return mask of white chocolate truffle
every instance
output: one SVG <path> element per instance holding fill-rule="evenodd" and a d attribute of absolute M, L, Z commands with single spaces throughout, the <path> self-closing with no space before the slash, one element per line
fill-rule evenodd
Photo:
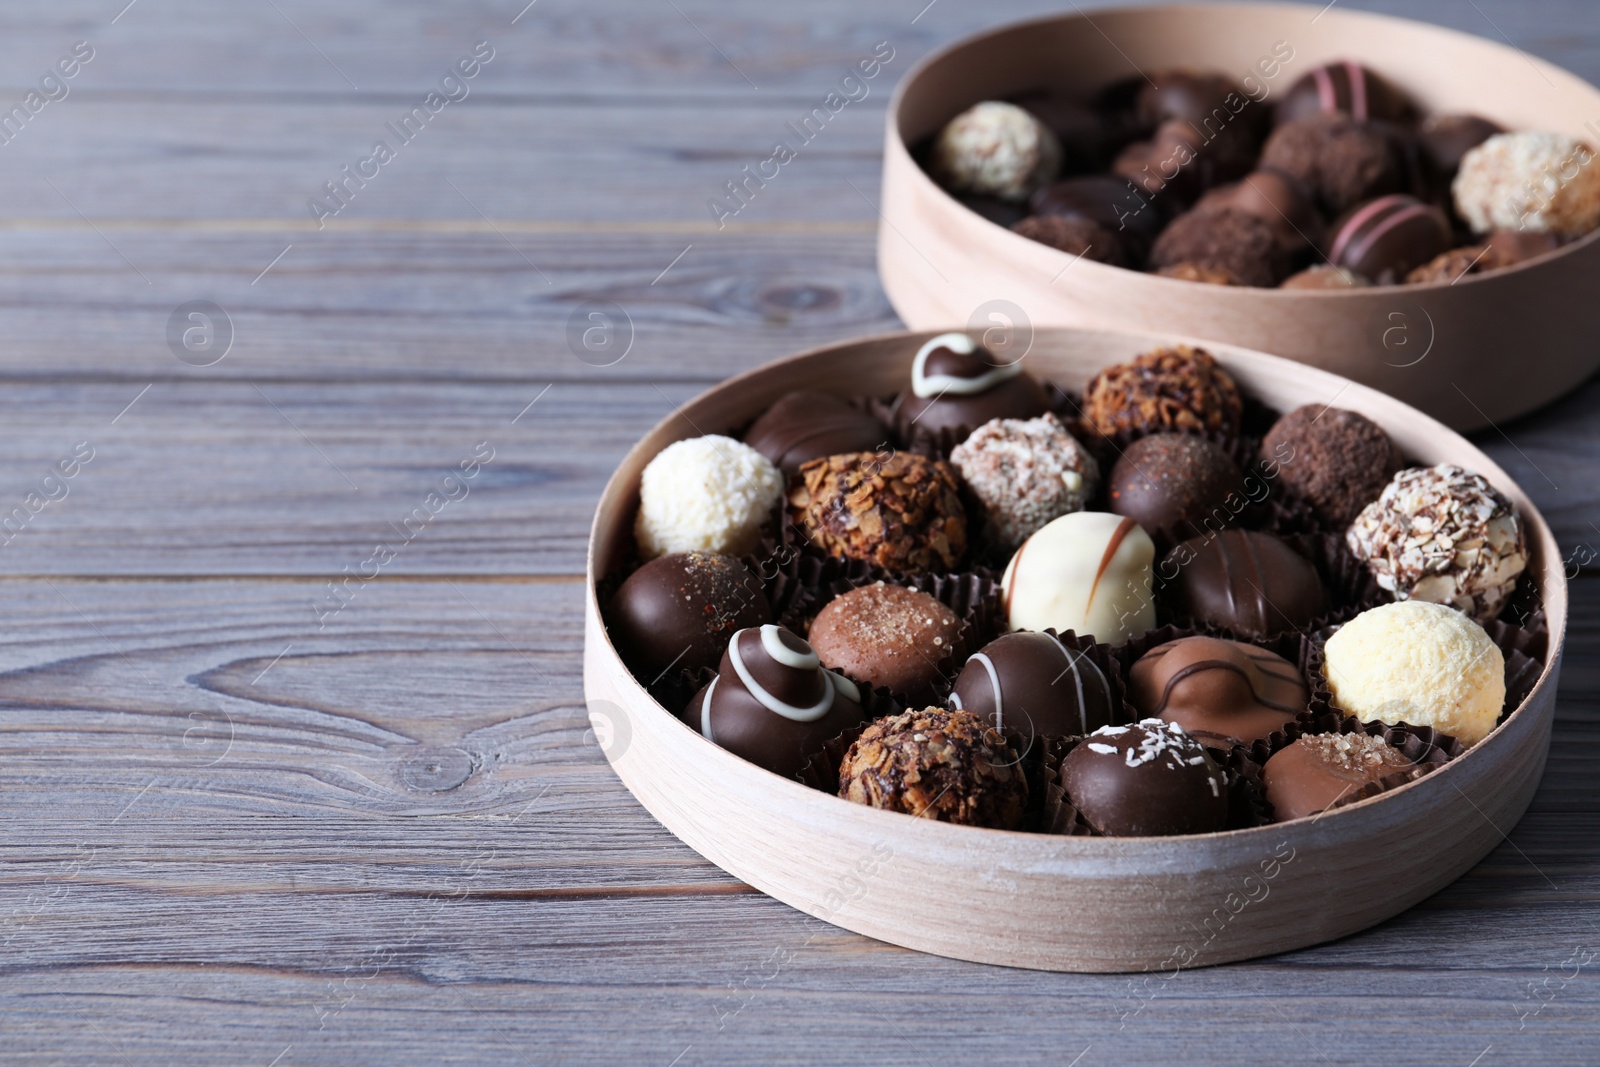
<path fill-rule="evenodd" d="M 1600 225 L 1600 163 L 1593 148 L 1572 138 L 1552 133 L 1526 131 L 1494 135 L 1465 154 L 1451 190 L 1457 211 L 1478 234 L 1499 230 L 1522 230 L 1576 237 Z"/>
<path fill-rule="evenodd" d="M 1048 413 L 1030 420 L 995 418 L 981 426 L 952 450 L 950 458 L 969 488 L 986 508 L 990 536 L 999 544 L 1011 551 L 1050 521 L 1062 515 L 1082 510 L 1098 488 L 1100 477 L 1097 462 L 1077 440 L 1070 435 L 1054 415 Z"/>
<path fill-rule="evenodd" d="M 1010 103 L 990 101 L 977 104 L 950 121 L 940 133 L 933 146 L 931 164 L 934 175 L 948 190 L 983 194 L 1014 201 L 1025 200 L 1033 191 L 1054 179 L 1062 164 L 1062 148 L 1055 135 L 1026 110 Z"/>
<path fill-rule="evenodd" d="M 1505 703 L 1504 656 L 1480 625 L 1455 609 L 1436 604 L 1414 600 L 1391 603 L 1366 611 L 1340 628 L 1326 643 L 1324 674 L 1337 706 L 1365 722 L 1430 726 L 1469 745 L 1479 742 L 1493 729 Z"/>
<path fill-rule="evenodd" d="M 1483 477 L 1448 463 L 1426 468 L 1411 468 L 1398 472 L 1376 500 L 1364 508 L 1346 533 L 1346 543 L 1355 557 L 1365 563 L 1379 585 L 1401 599 L 1414 599 L 1449 605 L 1483 622 L 1496 616 L 1510 597 L 1529 560 L 1524 530 L 1513 505 Z"/>
<path fill-rule="evenodd" d="M 1101 642 L 1118 644 L 1155 626 L 1152 586 L 1153 541 L 1134 520 L 1103 512 L 1073 512 L 1049 522 L 1025 542 L 1008 563 L 1002 582 L 1010 629 L 1073 631 L 1080 636 L 1092 635 Z"/>
<path fill-rule="evenodd" d="M 639 510 L 634 529 L 640 554 L 647 560 L 673 552 L 704 551 L 738 554 L 755 549 L 761 528 L 782 495 L 785 480 L 776 467 L 756 450 L 725 436 L 711 435 L 676 442 L 659 453 L 646 467 L 641 477 Z"/>

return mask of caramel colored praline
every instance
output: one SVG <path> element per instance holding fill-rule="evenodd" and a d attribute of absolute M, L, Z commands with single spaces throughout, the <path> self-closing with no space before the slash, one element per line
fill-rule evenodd
<path fill-rule="evenodd" d="M 1129 698 L 1142 717 L 1158 718 L 1181 725 L 1185 731 L 1209 744 L 1248 743 L 1265 738 L 1289 724 L 1306 709 L 1311 695 L 1304 679 L 1295 665 L 1267 650 L 1239 642 L 1204 636 L 1193 636 L 1168 642 L 1146 652 L 1131 668 Z"/>
<path fill-rule="evenodd" d="M 905 572 L 952 571 L 967 552 L 967 518 L 959 498 L 957 478 L 948 463 L 909 453 L 849 453 L 804 463 L 788 496 L 790 517 L 819 549 L 838 557 L 863 560 L 890 570 Z"/>
<path fill-rule="evenodd" d="M 1013 830 L 1021 825 L 1028 797 L 1028 784 L 1016 753 L 1000 732 L 970 712 L 929 707 L 874 721 L 869 724 L 844 757 L 839 771 L 839 795 L 854 803 L 955 824 Z"/>
<path fill-rule="evenodd" d="M 1129 363 L 1105 368 L 1091 380 L 1084 396 L 1084 420 L 1093 431 L 1105 436 L 1127 431 L 1152 432 L 1171 430 L 1190 432 L 1217 431 L 1230 434 L 1238 432 L 1244 406 L 1236 383 L 1208 352 L 1186 345 L 1147 352 Z"/>

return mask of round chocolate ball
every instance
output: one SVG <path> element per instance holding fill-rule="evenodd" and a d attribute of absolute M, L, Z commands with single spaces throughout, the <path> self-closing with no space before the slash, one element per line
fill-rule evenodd
<path fill-rule="evenodd" d="M 1176 616 L 1252 639 L 1264 639 L 1289 631 L 1303 631 L 1328 610 L 1329 596 L 1314 566 L 1279 539 L 1268 534 L 1232 529 L 1179 543 L 1162 561 L 1156 573 L 1166 583 L 1166 601 Z"/>
<path fill-rule="evenodd" d="M 1312 191 L 1326 215 L 1337 215 L 1362 202 L 1404 188 L 1404 173 L 1391 139 L 1380 130 L 1338 113 L 1305 118 L 1280 126 L 1265 143 L 1260 164 L 1288 173 Z"/>
<path fill-rule="evenodd" d="M 1148 200 L 1127 180 L 1108 175 L 1094 175 L 1070 179 L 1047 186 L 1032 196 L 1031 207 L 1036 215 L 1060 216 L 1085 220 L 1117 235 L 1124 244 L 1125 255 L 1132 266 L 1141 263 L 1148 254 L 1152 243 L 1170 218 L 1163 210 Z"/>
<path fill-rule="evenodd" d="M 1479 116 L 1467 114 L 1446 114 L 1431 116 L 1424 120 L 1419 131 L 1419 139 L 1430 166 L 1437 177 L 1448 183 L 1458 171 L 1462 159 L 1468 151 L 1504 130 L 1498 124 Z"/>
<path fill-rule="evenodd" d="M 1034 91 L 1015 96 L 1009 101 L 1028 111 L 1056 136 L 1063 149 L 1062 173 L 1071 175 L 1102 169 L 1110 157 L 1110 132 L 1093 108 L 1075 97 L 1047 91 Z"/>
<path fill-rule="evenodd" d="M 943 822 L 997 829 L 1018 829 L 1025 813 L 1029 789 L 1019 758 L 1001 733 L 970 712 L 929 707 L 878 720 L 868 725 L 841 762 L 838 794 L 851 802 Z"/>
<path fill-rule="evenodd" d="M 1011 630 L 1072 632 L 1081 637 L 1093 635 L 1105 643 L 1118 644 L 1153 627 L 1156 620 L 1151 588 L 1155 547 L 1150 537 L 1131 519 L 1101 512 L 1073 512 L 1047 523 L 1016 551 L 1002 576 L 1003 600 Z"/>
<path fill-rule="evenodd" d="M 1054 134 L 1025 109 L 1003 101 L 984 101 L 955 116 L 939 133 L 931 149 L 930 170 L 937 180 L 948 190 L 983 194 L 1009 200 L 1024 201 L 1038 187 L 1058 176 L 1062 162 L 1062 148 Z"/>
<path fill-rule="evenodd" d="M 1009 227 L 1015 233 L 1069 254 L 1120 267 L 1128 266 L 1126 246 L 1119 235 L 1081 217 L 1054 215 L 1031 215 Z"/>
<path fill-rule="evenodd" d="M 1216 443 L 1192 434 L 1160 433 L 1141 438 L 1128 445 L 1114 466 L 1109 483 L 1109 510 L 1133 519 L 1148 532 L 1159 533 L 1175 541 L 1231 525 L 1246 504 L 1244 476 L 1235 462 Z"/>
<path fill-rule="evenodd" d="M 1165 836 L 1223 831 L 1230 810 L 1226 775 L 1200 743 L 1175 724 L 1156 719 L 1145 719 L 1135 724 L 1100 728 L 1074 747 L 1061 763 L 1061 780 L 1069 800 L 1095 831 L 1108 836 Z"/>
<path fill-rule="evenodd" d="M 1288 488 L 1306 500 L 1323 523 L 1338 530 L 1347 527 L 1367 504 L 1376 499 L 1403 463 L 1399 451 L 1383 429 L 1359 413 L 1316 404 L 1302 406 L 1281 417 L 1266 434 L 1260 449 L 1261 462 L 1278 476 Z"/>
<path fill-rule="evenodd" d="M 1262 783 L 1275 823 L 1311 816 L 1352 800 L 1364 787 L 1415 768 L 1415 764 L 1387 740 L 1361 732 L 1312 735 L 1298 739 L 1272 755 L 1262 769 Z"/>
<path fill-rule="evenodd" d="M 889 431 L 881 422 L 865 411 L 834 395 L 815 391 L 796 391 L 784 395 L 754 422 L 745 435 L 745 443 L 766 457 L 785 474 L 792 474 L 810 460 L 836 454 L 874 451 L 889 446 Z"/>
<path fill-rule="evenodd" d="M 1157 70 L 1140 84 L 1133 102 L 1134 113 L 1138 120 L 1149 125 L 1158 125 L 1169 120 L 1180 120 L 1212 131 L 1228 127 L 1243 111 L 1228 108 L 1230 96 L 1238 103 L 1247 99 L 1241 87 L 1226 75 L 1182 69 Z"/>
<path fill-rule="evenodd" d="M 1342 114 L 1361 121 L 1374 119 L 1403 122 L 1413 118 L 1415 107 L 1406 95 L 1371 70 L 1353 61 L 1345 60 L 1316 68 L 1293 83 L 1278 106 L 1276 119 L 1279 125 L 1321 114 Z"/>
<path fill-rule="evenodd" d="M 1184 204 L 1190 203 L 1205 190 L 1240 177 L 1251 169 L 1257 154 L 1257 145 L 1233 129 L 1211 139 L 1185 120 L 1171 120 L 1160 124 L 1150 140 L 1131 144 L 1119 154 L 1112 167 L 1113 174 L 1127 180 L 1148 197 L 1168 196 Z"/>
<path fill-rule="evenodd" d="M 1263 167 L 1250 173 L 1237 182 L 1210 191 L 1200 200 L 1199 207 L 1231 207 L 1259 217 L 1270 225 L 1280 246 L 1291 255 L 1297 255 L 1309 247 L 1320 246 L 1324 239 L 1326 225 L 1317 209 L 1315 196 L 1305 184 L 1284 172 Z"/>
<path fill-rule="evenodd" d="M 1049 522 L 1062 515 L 1084 509 L 1098 491 L 1100 476 L 1098 462 L 1062 425 L 1053 413 L 1029 420 L 996 419 L 986 423 L 952 450 L 950 460 L 960 473 L 967 488 L 983 507 L 986 535 L 994 545 L 1010 552 Z"/>
<path fill-rule="evenodd" d="M 807 759 L 821 750 L 823 744 L 864 720 L 860 689 L 851 681 L 823 668 L 809 644 L 783 627 L 768 624 L 736 632 L 721 660 L 717 678 L 693 696 L 682 713 L 686 722 L 709 740 L 748 761 L 787 778 L 797 774 Z"/>
<path fill-rule="evenodd" d="M 1249 286 L 1274 287 L 1291 272 L 1292 260 L 1280 243 L 1273 226 L 1262 216 L 1228 206 L 1198 207 L 1178 217 L 1163 232 L 1152 249 L 1151 264 L 1159 268 L 1188 264 L 1223 271 Z"/>
<path fill-rule="evenodd" d="M 803 465 L 788 494 L 788 517 L 820 551 L 839 558 L 863 560 L 892 571 L 915 573 L 954 570 L 966 553 L 968 540 L 967 523 L 954 471 L 947 462 L 908 452 L 850 453 L 811 461 Z"/>
<path fill-rule="evenodd" d="M 947 606 L 926 592 L 880 582 L 844 592 L 826 604 L 813 620 L 808 640 L 825 666 L 871 686 L 883 686 L 916 704 L 940 699 L 945 691 L 947 662 L 965 628 L 963 620 Z"/>
<path fill-rule="evenodd" d="M 1005 360 L 977 344 L 967 333 L 947 333 L 931 339 L 920 348 L 913 362 L 910 386 L 899 395 L 895 406 L 896 428 L 903 441 L 910 441 L 918 429 L 933 434 L 947 430 L 964 436 L 994 418 L 1028 419 L 1044 414 L 1049 408 L 1049 395 L 1038 381 L 1023 371 L 1020 359 Z"/>
<path fill-rule="evenodd" d="M 1085 391 L 1083 410 L 1088 427 L 1104 437 L 1126 432 L 1176 431 L 1238 433 L 1243 407 L 1236 383 L 1206 350 L 1179 345 L 1142 354 L 1130 363 L 1113 365 L 1096 374 Z"/>
<path fill-rule="evenodd" d="M 1068 647 L 1051 633 L 1027 631 L 1003 635 L 970 657 L 957 679 L 949 701 L 954 707 L 972 712 L 998 728 L 1029 737 L 1059 737 L 1084 734 L 1123 719 L 1106 676 L 1085 653 Z"/>
<path fill-rule="evenodd" d="M 738 559 L 722 554 L 699 551 L 669 554 L 649 561 L 625 580 L 610 602 L 609 631 L 632 670 L 652 678 L 670 669 L 693 670 L 715 666 L 735 631 L 772 622 L 771 608 L 755 575 Z"/>
<path fill-rule="evenodd" d="M 1328 257 L 1330 262 L 1382 283 L 1403 280 L 1409 272 L 1449 249 L 1454 239 L 1449 221 L 1444 212 L 1409 195 L 1392 193 L 1350 210 L 1331 227 Z"/>
<path fill-rule="evenodd" d="M 1141 717 L 1159 718 L 1182 726 L 1188 733 L 1206 743 L 1226 747 L 1236 743 L 1249 744 L 1285 727 L 1307 708 L 1311 694 L 1297 667 L 1271 652 L 1252 645 L 1208 636 L 1194 636 L 1170 641 L 1148 651 L 1136 661 L 1129 673 L 1129 698 Z"/>

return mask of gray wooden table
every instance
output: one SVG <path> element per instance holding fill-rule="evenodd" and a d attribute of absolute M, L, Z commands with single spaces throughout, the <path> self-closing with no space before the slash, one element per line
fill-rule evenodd
<path fill-rule="evenodd" d="M 871 1064 L 1300 1062 L 1492 1065 L 1600 1062 L 1600 799 L 1600 575 L 1579 576 L 1551 763 L 1531 812 L 1474 872 L 1406 915 L 1346 941 L 1245 965 L 1182 974 L 1151 996 L 1138 981 L 989 969 L 906 952 L 819 923 L 737 883 L 666 834 L 620 787 L 587 730 L 579 672 L 582 550 L 594 499 L 627 444 L 681 400 L 735 371 L 806 346 L 897 326 L 873 273 L 881 112 L 892 83 L 931 46 L 1054 3 L 577 0 L 260 0 L 11 0 L 0 20 L 0 752 L 0 1061 L 135 1063 Z M 1600 384 L 1480 440 L 1536 497 L 1578 567 L 1600 558 Z M 1514 43 L 1600 81 L 1600 20 L 1582 0 L 1374 3 Z M 723 230 L 706 205 L 881 40 L 895 49 L 885 73 Z M 576 354 L 569 325 L 589 301 L 620 306 L 619 363 Z M 493 453 L 471 479 L 449 479 L 463 461 Z"/>

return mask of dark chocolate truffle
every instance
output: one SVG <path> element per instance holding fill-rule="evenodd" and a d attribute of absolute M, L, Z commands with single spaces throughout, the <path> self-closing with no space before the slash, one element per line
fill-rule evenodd
<path fill-rule="evenodd" d="M 1177 541 L 1231 525 L 1245 505 L 1244 477 L 1237 464 L 1216 443 L 1192 434 L 1160 433 L 1141 438 L 1128 446 L 1114 466 L 1109 483 L 1109 511 L 1135 519 L 1149 533 L 1159 532 Z"/>
<path fill-rule="evenodd" d="M 1400 453 L 1386 433 L 1372 421 L 1354 412 L 1321 405 L 1305 405 L 1281 417 L 1264 437 L 1259 454 L 1264 465 L 1274 470 L 1283 483 L 1309 503 L 1321 521 L 1334 530 L 1346 528 L 1367 504 L 1376 499 L 1402 465 Z"/>
<path fill-rule="evenodd" d="M 930 707 L 871 722 L 842 760 L 839 776 L 839 795 L 851 802 L 949 823 L 997 829 L 1017 829 L 1021 824 L 1028 796 L 1027 782 L 1017 755 L 1001 733 L 970 712 Z"/>
<path fill-rule="evenodd" d="M 1310 693 L 1302 674 L 1293 664 L 1267 650 L 1239 642 L 1204 636 L 1193 636 L 1168 642 L 1148 651 L 1136 661 L 1129 673 L 1129 698 L 1141 716 L 1175 722 L 1202 742 L 1226 748 L 1235 743 L 1249 744 L 1283 728 L 1307 708 Z"/>
<path fill-rule="evenodd" d="M 1163 836 L 1216 832 L 1225 828 L 1230 806 L 1225 774 L 1200 743 L 1175 724 L 1156 719 L 1145 719 L 1134 725 L 1101 727 L 1073 748 L 1061 763 L 1061 780 L 1068 798 L 1092 828 L 1107 836 Z"/>
<path fill-rule="evenodd" d="M 1279 539 L 1262 532 L 1231 530 L 1183 542 L 1174 548 L 1157 568 L 1157 577 L 1167 580 L 1167 601 L 1177 616 L 1253 639 L 1268 638 L 1287 631 L 1300 631 L 1328 610 L 1328 594 L 1314 566 Z"/>
<path fill-rule="evenodd" d="M 1416 109 L 1406 96 L 1380 76 L 1354 61 L 1347 60 L 1318 67 L 1293 83 L 1278 106 L 1276 119 L 1280 125 L 1320 114 L 1343 114 L 1362 121 L 1376 119 L 1401 122 L 1410 120 Z"/>
<path fill-rule="evenodd" d="M 803 466 L 788 494 L 789 517 L 819 549 L 835 557 L 864 560 L 890 570 L 912 573 L 954 570 L 967 550 L 967 524 L 954 472 L 947 462 L 905 452 L 885 453 L 851 453 L 811 461 Z"/>
<path fill-rule="evenodd" d="M 1478 116 L 1466 114 L 1433 115 L 1424 120 L 1420 128 L 1419 137 L 1429 163 L 1438 179 L 1447 185 L 1459 169 L 1462 157 L 1470 150 L 1503 130 L 1498 124 Z"/>
<path fill-rule="evenodd" d="M 1283 171 L 1311 189 L 1326 214 L 1335 216 L 1364 201 L 1402 189 L 1404 176 L 1391 139 L 1382 132 L 1339 113 L 1302 119 L 1279 127 L 1264 146 L 1260 164 Z"/>
<path fill-rule="evenodd" d="M 1077 99 L 1047 91 L 1035 91 L 1014 96 L 1010 101 L 1027 110 L 1058 138 L 1063 150 L 1062 174 L 1078 174 L 1103 168 L 1110 157 L 1110 133 L 1093 108 Z"/>
<path fill-rule="evenodd" d="M 715 666 L 735 631 L 772 622 L 771 608 L 755 575 L 736 558 L 717 553 L 694 551 L 664 555 L 646 563 L 623 583 L 610 603 L 609 630 L 627 664 L 650 680 L 668 669 L 694 670 Z"/>
<path fill-rule="evenodd" d="M 1149 141 L 1136 142 L 1124 149 L 1113 163 L 1112 171 L 1116 176 L 1126 179 L 1147 196 L 1169 196 L 1187 205 L 1205 190 L 1238 178 L 1250 170 L 1256 158 L 1257 145 L 1234 128 L 1210 138 L 1185 120 L 1171 120 L 1161 124 Z"/>
<path fill-rule="evenodd" d="M 1085 653 L 1065 646 L 1053 633 L 1025 631 L 1003 635 L 970 657 L 957 679 L 949 700 L 954 707 L 972 712 L 995 726 L 1028 737 L 1058 737 L 1084 734 L 1123 719 L 1105 675 Z"/>
<path fill-rule="evenodd" d="M 1416 767 L 1402 752 L 1382 738 L 1358 732 L 1304 736 L 1270 756 L 1262 772 L 1263 785 L 1275 823 L 1311 816 L 1354 799 L 1363 787 Z"/>
<path fill-rule="evenodd" d="M 963 436 L 994 418 L 1029 419 L 1046 413 L 1050 403 L 1043 385 L 1022 370 L 1020 358 L 1005 361 L 982 347 L 964 333 L 947 333 L 928 340 L 918 352 L 913 362 L 910 386 L 899 395 L 895 406 L 896 430 L 908 442 L 919 429 L 935 435 L 946 429 Z"/>
<path fill-rule="evenodd" d="M 1151 256 L 1152 266 L 1165 267 L 1186 263 L 1223 271 L 1252 286 L 1274 287 L 1291 272 L 1291 258 L 1279 242 L 1274 227 L 1263 217 L 1234 207 L 1213 205 L 1192 210 L 1176 218 L 1156 241 Z"/>
<path fill-rule="evenodd" d="M 1098 373 L 1086 389 L 1082 417 L 1090 429 L 1106 437 L 1121 432 L 1156 432 L 1164 430 L 1191 432 L 1217 431 L 1229 434 L 1237 433 L 1242 415 L 1242 401 L 1236 384 L 1208 352 L 1186 345 L 1147 352 L 1129 363 L 1111 366 Z"/>
<path fill-rule="evenodd" d="M 1010 227 L 1015 233 L 1067 253 L 1116 266 L 1128 266 L 1125 246 L 1119 236 L 1099 225 L 1082 218 L 1056 215 L 1034 215 L 1023 219 Z"/>
<path fill-rule="evenodd" d="M 691 698 L 682 715 L 688 724 L 716 744 L 774 773 L 791 778 L 829 740 L 863 721 L 862 696 L 856 684 L 824 668 L 808 643 L 783 627 L 769 624 L 735 633 L 721 661 L 717 678 Z"/>
<path fill-rule="evenodd" d="M 1083 219 L 1119 236 L 1125 245 L 1127 258 L 1134 264 L 1142 262 L 1156 237 L 1170 217 L 1143 196 L 1127 180 L 1107 175 L 1097 175 L 1071 179 L 1045 187 L 1033 196 L 1031 206 L 1035 214 Z"/>
<path fill-rule="evenodd" d="M 868 452 L 888 447 L 888 429 L 869 413 L 832 394 L 813 391 L 799 391 L 786 394 L 771 406 L 746 432 L 744 442 L 766 457 L 786 474 L 793 474 L 806 461 L 831 455 L 855 452 Z"/>
<path fill-rule="evenodd" d="M 809 640 L 824 665 L 868 685 L 885 687 L 916 704 L 941 698 L 946 688 L 946 663 L 966 625 L 954 611 L 926 592 L 879 582 L 842 593 L 823 607 L 810 627 Z"/>
<path fill-rule="evenodd" d="M 1210 191 L 1200 200 L 1199 207 L 1231 207 L 1258 216 L 1270 225 L 1280 246 L 1292 256 L 1310 247 L 1320 247 L 1324 239 L 1325 224 L 1317 209 L 1315 197 L 1305 184 L 1284 172 L 1264 167 L 1245 175 L 1240 181 Z"/>
<path fill-rule="evenodd" d="M 1226 75 L 1181 69 L 1154 71 L 1139 87 L 1133 103 L 1135 116 L 1140 122 L 1154 126 L 1170 120 L 1181 120 L 1214 135 L 1234 125 L 1234 121 L 1245 110 L 1247 98 L 1239 85 Z M 1246 118 L 1247 124 L 1257 121 Z"/>
<path fill-rule="evenodd" d="M 1392 194 L 1369 202 L 1351 210 L 1330 228 L 1328 258 L 1330 262 L 1382 283 L 1403 280 L 1408 273 L 1450 248 L 1453 238 L 1449 220 L 1440 209 L 1406 194 Z"/>

